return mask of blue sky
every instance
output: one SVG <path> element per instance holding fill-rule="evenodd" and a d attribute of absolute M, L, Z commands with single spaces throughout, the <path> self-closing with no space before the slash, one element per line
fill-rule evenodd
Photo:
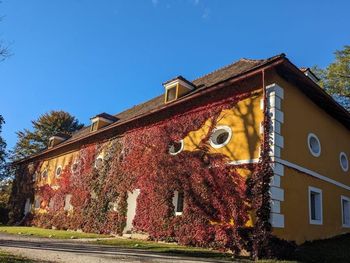
<path fill-rule="evenodd" d="M 283 52 L 298 66 L 326 65 L 332 61 L 334 50 L 339 49 L 346 44 L 350 44 L 350 24 L 349 19 L 350 1 L 300 1 L 230 1 L 184 0 L 173 1 L 157 0 L 132 1 L 100 0 L 3 0 L 0 6 L 0 14 L 4 16 L 0 24 L 0 38 L 10 44 L 13 56 L 0 64 L 0 113 L 4 116 L 6 124 L 2 133 L 10 149 L 16 142 L 15 131 L 31 127 L 30 121 L 50 110 L 65 110 L 76 116 L 82 122 L 88 125 L 90 117 L 102 112 L 113 114 L 158 95 L 164 91 L 161 83 L 179 74 L 191 80 L 242 57 L 253 58 L 266 58 Z"/>

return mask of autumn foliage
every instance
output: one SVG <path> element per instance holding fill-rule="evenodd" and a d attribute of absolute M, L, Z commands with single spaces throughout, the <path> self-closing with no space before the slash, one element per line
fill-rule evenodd
<path fill-rule="evenodd" d="M 128 193 L 140 188 L 140 194 L 137 200 L 137 209 L 133 223 L 134 231 L 148 234 L 151 239 L 158 240 L 175 241 L 181 244 L 230 250 L 236 253 L 243 249 L 250 251 L 254 257 L 268 254 L 267 248 L 271 237 L 271 227 L 269 223 L 270 207 L 269 184 L 272 173 L 269 155 L 268 115 L 265 116 L 265 131 L 261 147 L 261 157 L 257 164 L 239 166 L 229 165 L 227 156 L 220 154 L 213 154 L 209 152 L 208 140 L 222 110 L 235 107 L 238 101 L 251 96 L 250 92 L 228 96 L 219 102 L 212 102 L 150 125 L 135 128 L 115 138 L 99 143 L 86 145 L 80 149 L 78 158 L 64 168 L 61 175 L 50 185 L 37 186 L 34 193 L 41 198 L 41 213 L 37 213 L 27 218 L 27 224 L 50 228 L 82 230 L 89 232 L 122 234 L 126 222 Z M 207 133 L 194 151 L 183 151 L 176 155 L 169 155 L 169 144 L 181 140 L 191 131 L 199 129 L 209 118 L 211 124 Z M 184 210 L 181 216 L 175 216 L 173 201 L 174 191 L 184 192 Z M 104 156 L 103 166 L 96 169 L 95 160 L 102 152 Z M 71 195 L 72 209 L 65 209 L 67 195 Z M 242 168 L 251 170 L 248 177 L 239 174 Z M 255 221 L 253 227 L 247 224 L 252 215 Z"/>

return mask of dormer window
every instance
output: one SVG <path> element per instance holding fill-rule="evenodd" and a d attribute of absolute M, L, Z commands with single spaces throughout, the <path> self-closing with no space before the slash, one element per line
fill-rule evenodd
<path fill-rule="evenodd" d="M 100 114 L 95 116 L 91 118 L 91 122 L 90 131 L 93 132 L 99 130 L 99 129 L 109 125 L 114 122 L 118 120 L 118 118 L 117 118 L 112 115 L 106 113 L 102 113 Z"/>
<path fill-rule="evenodd" d="M 181 76 L 176 77 L 176 78 L 163 83 L 163 85 L 165 89 L 165 103 L 168 103 L 173 101 L 187 94 L 196 88 L 196 86 L 192 83 Z"/>
<path fill-rule="evenodd" d="M 305 75 L 315 82 L 315 83 L 319 83 L 318 82 L 320 79 L 312 72 L 310 68 L 300 68 L 300 69 L 304 74 Z"/>
<path fill-rule="evenodd" d="M 92 121 L 91 130 L 92 131 L 96 131 L 98 127 L 98 121 L 97 120 L 93 122 Z"/>
<path fill-rule="evenodd" d="M 60 133 L 58 134 L 57 134 L 49 138 L 48 147 L 49 149 L 52 148 L 62 142 L 68 139 L 69 137 L 70 139 L 70 135 Z"/>
<path fill-rule="evenodd" d="M 168 90 L 167 88 L 166 94 L 167 93 L 166 101 L 168 102 L 172 101 L 176 99 L 177 86 L 176 85 L 172 87 L 171 86 Z"/>

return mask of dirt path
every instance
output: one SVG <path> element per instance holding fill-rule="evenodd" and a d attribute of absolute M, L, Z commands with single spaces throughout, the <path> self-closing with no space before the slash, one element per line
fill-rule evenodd
<path fill-rule="evenodd" d="M 182 262 L 187 263 L 210 262 L 228 262 L 219 260 L 200 258 L 192 258 L 177 256 L 173 256 L 141 250 L 116 248 L 117 247 L 89 244 L 75 240 L 63 240 L 12 235 L 0 233 L 0 249 L 10 253 L 23 256 L 31 259 L 44 261 L 55 262 L 83 263 L 104 262 L 130 262 L 134 263 L 139 262 Z"/>

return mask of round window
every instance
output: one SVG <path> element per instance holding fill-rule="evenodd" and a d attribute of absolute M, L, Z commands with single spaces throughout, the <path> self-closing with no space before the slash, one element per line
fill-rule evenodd
<path fill-rule="evenodd" d="M 71 167 L 71 171 L 72 173 L 76 173 L 78 170 L 78 162 L 77 161 L 73 163 Z"/>
<path fill-rule="evenodd" d="M 320 156 L 321 152 L 321 146 L 320 142 L 318 138 L 315 134 L 310 133 L 308 136 L 308 146 L 310 151 L 313 156 L 318 157 Z"/>
<path fill-rule="evenodd" d="M 103 158 L 101 157 L 97 157 L 95 163 L 95 168 L 98 169 L 102 169 L 103 165 Z"/>
<path fill-rule="evenodd" d="M 46 179 L 48 174 L 47 170 L 44 170 L 41 174 L 42 179 Z"/>
<path fill-rule="evenodd" d="M 226 126 L 219 126 L 214 129 L 212 134 L 210 138 L 210 143 L 213 148 L 220 148 L 228 144 L 231 139 L 232 135 L 232 131 L 230 127 Z"/>
<path fill-rule="evenodd" d="M 175 155 L 179 153 L 183 150 L 184 145 L 183 140 L 176 142 L 172 142 L 169 146 L 169 152 L 171 155 Z"/>
<path fill-rule="evenodd" d="M 344 152 L 341 152 L 339 157 L 340 159 L 340 165 L 343 171 L 346 172 L 347 172 L 349 168 L 349 164 L 347 156 Z"/>
<path fill-rule="evenodd" d="M 57 166 L 56 173 L 56 177 L 59 177 L 61 175 L 62 171 L 62 169 L 60 165 L 58 168 Z"/>
<path fill-rule="evenodd" d="M 32 176 L 32 181 L 35 182 L 37 178 L 37 172 L 35 172 Z"/>

